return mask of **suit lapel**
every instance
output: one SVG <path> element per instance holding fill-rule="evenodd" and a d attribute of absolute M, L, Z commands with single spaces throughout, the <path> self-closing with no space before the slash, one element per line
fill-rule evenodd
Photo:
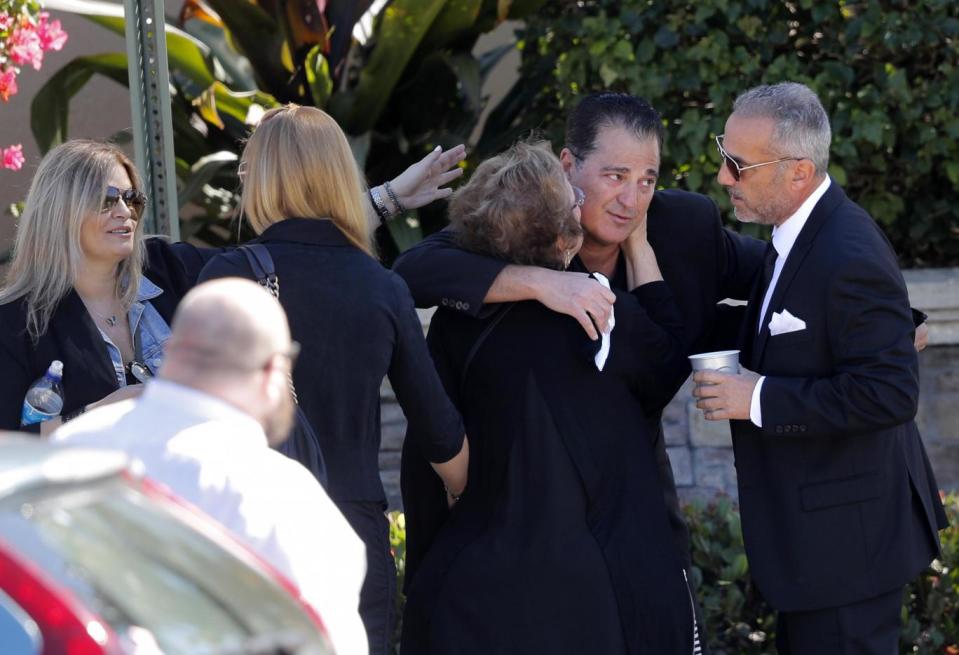
<path fill-rule="evenodd" d="M 752 331 L 747 333 L 749 339 L 741 343 L 752 343 L 749 360 L 755 372 L 761 369 L 763 356 L 770 337 L 769 322 L 773 313 L 783 310 L 785 297 L 821 229 L 840 204 L 844 202 L 846 197 L 840 186 L 832 179 L 826 192 L 813 209 L 791 250 L 782 269 L 763 319 L 763 326 L 757 333 L 756 324 L 763 299 L 755 284 L 750 304 L 757 303 L 755 308 L 751 313 L 752 323 L 746 328 Z"/>

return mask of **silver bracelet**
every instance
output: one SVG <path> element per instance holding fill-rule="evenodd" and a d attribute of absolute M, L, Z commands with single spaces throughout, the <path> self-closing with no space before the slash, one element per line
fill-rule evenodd
<path fill-rule="evenodd" d="M 375 211 L 379 217 L 382 224 L 392 217 L 386 206 L 377 187 L 374 187 L 369 190 L 369 195 Z"/>
<path fill-rule="evenodd" d="M 391 200 L 395 205 L 399 213 L 405 213 L 407 210 L 400 202 L 395 194 L 389 181 L 384 182 L 384 187 L 388 195 Z"/>

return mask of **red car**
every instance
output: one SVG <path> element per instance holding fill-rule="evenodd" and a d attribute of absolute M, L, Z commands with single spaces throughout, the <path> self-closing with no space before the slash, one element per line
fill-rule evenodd
<path fill-rule="evenodd" d="M 34 438 L 0 435 L 0 643 L 3 655 L 37 654 L 48 655 L 180 654 L 227 655 L 325 655 L 334 653 L 318 615 L 301 600 L 295 588 L 270 566 L 230 536 L 224 529 L 157 486 L 133 474 L 126 456 L 116 452 L 54 446 Z"/>

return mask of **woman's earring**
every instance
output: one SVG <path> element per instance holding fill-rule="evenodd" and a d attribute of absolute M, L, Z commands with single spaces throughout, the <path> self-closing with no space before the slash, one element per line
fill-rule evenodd
<path fill-rule="evenodd" d="M 567 249 L 564 253 L 564 269 L 568 269 L 571 263 L 573 255 L 572 249 Z"/>

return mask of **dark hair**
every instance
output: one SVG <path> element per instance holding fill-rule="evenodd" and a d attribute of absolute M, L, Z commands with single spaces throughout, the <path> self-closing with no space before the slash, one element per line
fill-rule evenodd
<path fill-rule="evenodd" d="M 546 141 L 521 141 L 506 151 L 481 163 L 465 186 L 460 187 L 452 197 L 449 208 L 450 222 L 456 231 L 459 243 L 465 248 L 517 263 L 560 268 L 563 260 L 557 241 L 573 244 L 583 231 L 574 215 L 568 182 L 561 164 Z"/>
<path fill-rule="evenodd" d="M 661 153 L 663 145 L 664 130 L 660 114 L 643 98 L 623 93 L 602 92 L 586 95 L 568 115 L 566 125 L 566 147 L 578 158 L 585 158 L 595 149 L 597 134 L 602 127 L 619 126 L 629 130 L 640 139 L 655 138 Z"/>

